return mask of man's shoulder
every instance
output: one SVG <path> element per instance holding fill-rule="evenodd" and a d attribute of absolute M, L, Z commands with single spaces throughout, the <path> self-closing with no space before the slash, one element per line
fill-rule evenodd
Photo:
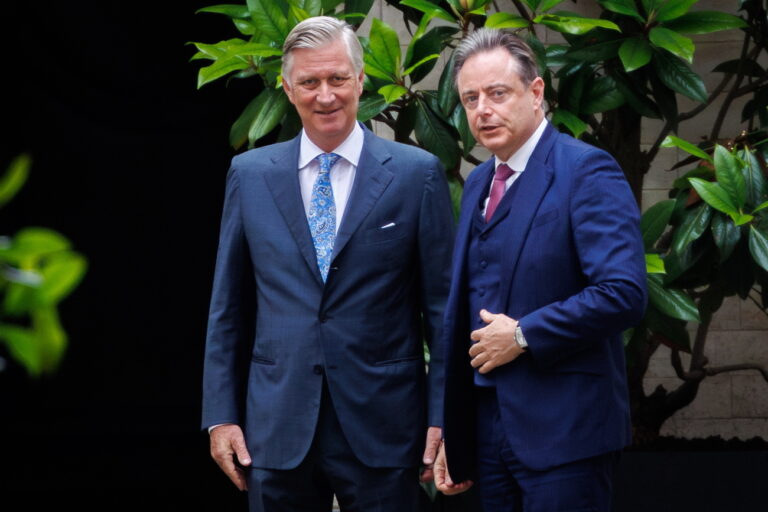
<path fill-rule="evenodd" d="M 273 157 L 277 158 L 281 155 L 288 153 L 295 141 L 291 140 L 251 149 L 237 155 L 232 158 L 232 168 L 253 170 L 257 170 L 265 167 L 271 164 Z"/>
<path fill-rule="evenodd" d="M 606 151 L 591 144 L 575 138 L 568 134 L 560 132 L 555 128 L 553 128 L 554 132 L 553 136 L 556 138 L 552 147 L 552 151 L 563 154 L 567 158 L 575 161 L 584 156 L 591 154 L 598 154 L 613 159 L 613 157 Z"/>

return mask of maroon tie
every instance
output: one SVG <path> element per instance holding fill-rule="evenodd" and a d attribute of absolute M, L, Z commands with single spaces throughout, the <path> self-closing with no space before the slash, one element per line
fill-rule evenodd
<path fill-rule="evenodd" d="M 497 167 L 492 184 L 489 200 L 487 205 L 485 217 L 487 223 L 490 221 L 495 211 L 505 192 L 506 181 L 515 171 L 510 168 L 507 164 L 502 163 Z"/>

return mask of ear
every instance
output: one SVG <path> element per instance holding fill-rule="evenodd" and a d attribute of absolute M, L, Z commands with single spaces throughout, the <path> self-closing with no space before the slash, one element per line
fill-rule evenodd
<path fill-rule="evenodd" d="M 286 80 L 284 76 L 282 78 L 282 87 L 290 102 L 295 105 L 294 96 L 294 92 L 291 86 L 290 85 L 289 81 Z"/>
<path fill-rule="evenodd" d="M 540 77 L 536 77 L 531 83 L 529 87 L 533 94 L 534 98 L 534 106 L 540 109 L 543 102 L 545 85 L 543 79 Z"/>
<path fill-rule="evenodd" d="M 358 79 L 357 87 L 358 91 L 358 97 L 362 95 L 363 91 L 363 86 L 365 77 L 365 73 L 363 69 L 359 74 Z"/>

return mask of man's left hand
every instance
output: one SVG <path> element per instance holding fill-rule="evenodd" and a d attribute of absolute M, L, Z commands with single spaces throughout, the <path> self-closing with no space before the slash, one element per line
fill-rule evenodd
<path fill-rule="evenodd" d="M 428 428 L 427 433 L 425 450 L 423 456 L 423 461 L 424 469 L 420 476 L 420 482 L 428 482 L 432 481 L 434 477 L 433 468 L 435 460 L 436 459 L 442 436 L 442 428 L 433 426 Z"/>
<path fill-rule="evenodd" d="M 487 325 L 480 329 L 473 331 L 470 336 L 472 340 L 477 342 L 470 347 L 469 352 L 472 367 L 477 368 L 480 374 L 486 374 L 495 368 L 512 361 L 525 351 L 515 341 L 515 331 L 519 322 L 503 314 L 493 314 L 484 309 L 480 313 L 480 317 Z"/>

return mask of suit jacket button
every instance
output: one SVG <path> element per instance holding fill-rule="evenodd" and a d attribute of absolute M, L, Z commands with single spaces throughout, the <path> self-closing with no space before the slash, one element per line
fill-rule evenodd
<path fill-rule="evenodd" d="M 319 319 L 321 323 L 326 323 L 327 321 L 327 316 L 323 315 L 321 315 Z"/>
<path fill-rule="evenodd" d="M 317 375 L 322 375 L 323 373 L 323 366 L 318 364 L 313 366 L 313 373 Z"/>

